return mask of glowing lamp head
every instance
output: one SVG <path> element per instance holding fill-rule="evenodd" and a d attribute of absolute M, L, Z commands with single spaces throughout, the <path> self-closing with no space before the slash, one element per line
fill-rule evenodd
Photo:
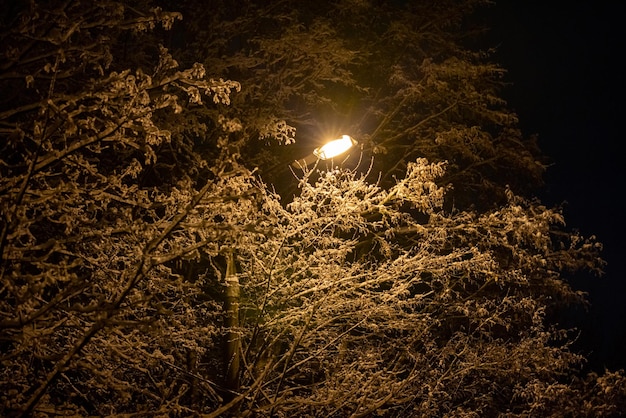
<path fill-rule="evenodd" d="M 343 135 L 341 138 L 333 140 L 318 148 L 313 151 L 313 153 L 318 159 L 325 160 L 333 158 L 345 152 L 357 143 L 355 140 L 348 135 Z"/>

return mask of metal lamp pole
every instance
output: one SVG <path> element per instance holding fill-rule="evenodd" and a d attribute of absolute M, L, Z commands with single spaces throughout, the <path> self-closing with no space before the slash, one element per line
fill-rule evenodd
<path fill-rule="evenodd" d="M 230 250 L 227 256 L 227 265 L 225 282 L 226 286 L 225 304 L 224 309 L 226 318 L 225 319 L 227 331 L 226 342 L 226 388 L 233 392 L 239 391 L 240 361 L 240 356 L 241 346 L 239 324 L 239 315 L 240 285 L 236 270 L 235 261 L 234 250 Z"/>

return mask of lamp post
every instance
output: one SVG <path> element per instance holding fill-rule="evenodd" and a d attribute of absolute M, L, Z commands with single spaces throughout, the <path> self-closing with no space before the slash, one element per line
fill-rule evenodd
<path fill-rule="evenodd" d="M 239 389 L 240 359 L 240 346 L 239 313 L 240 285 L 236 270 L 234 249 L 231 249 L 227 255 L 227 263 L 225 281 L 226 286 L 224 311 L 225 315 L 225 323 L 227 331 L 226 338 L 226 388 L 231 391 L 230 396 Z"/>
<path fill-rule="evenodd" d="M 224 315 L 226 330 L 226 351 L 225 358 L 226 362 L 225 379 L 226 388 L 231 396 L 238 392 L 240 383 L 241 331 L 239 327 L 240 284 L 236 269 L 235 258 L 235 249 L 230 249 L 226 256 L 225 292 Z M 315 149 L 312 154 L 301 160 L 294 161 L 291 167 L 302 168 L 320 160 L 327 160 L 343 154 L 358 142 L 348 135 L 343 135 L 342 137 L 328 142 L 322 146 Z"/>
<path fill-rule="evenodd" d="M 328 142 L 322 146 L 315 149 L 313 153 L 302 159 L 294 161 L 291 165 L 294 168 L 302 168 L 307 167 L 313 163 L 317 162 L 319 160 L 326 160 L 331 159 L 344 153 L 358 143 L 350 135 L 342 135 L 342 137 Z"/>

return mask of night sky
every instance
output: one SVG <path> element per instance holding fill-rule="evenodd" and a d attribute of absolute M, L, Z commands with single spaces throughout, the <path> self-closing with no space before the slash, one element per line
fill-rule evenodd
<path fill-rule="evenodd" d="M 507 78 L 513 84 L 504 92 L 509 104 L 518 114 L 525 135 L 538 134 L 541 149 L 553 162 L 546 175 L 547 188 L 540 196 L 546 204 L 557 204 L 566 201 L 565 214 L 568 227 L 576 229 L 586 236 L 595 235 L 604 245 L 603 257 L 608 263 L 603 278 L 579 277 L 573 281 L 575 288 L 589 292 L 592 305 L 586 316 L 579 312 L 573 315 L 582 330 L 579 346 L 589 356 L 592 368 L 596 370 L 626 368 L 626 288 L 624 252 L 626 231 L 623 218 L 624 167 L 622 145 L 625 136 L 622 124 L 624 117 L 625 69 L 621 63 L 626 49 L 623 20 L 626 15 L 626 1 L 551 1 L 535 2 L 500 0 L 488 13 L 492 30 L 489 35 L 490 43 L 499 47 L 495 59 L 509 70 Z"/>

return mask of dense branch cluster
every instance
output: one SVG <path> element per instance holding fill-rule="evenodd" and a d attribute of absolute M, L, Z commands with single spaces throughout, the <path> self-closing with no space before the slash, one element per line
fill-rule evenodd
<path fill-rule="evenodd" d="M 242 404 L 256 412 L 283 410 L 296 415 L 365 416 L 374 412 L 387 416 L 436 416 L 443 410 L 452 416 L 495 415 L 505 403 L 511 416 L 521 413 L 548 414 L 574 407 L 564 402 L 574 391 L 560 376 L 583 359 L 568 350 L 567 334 L 546 324 L 546 310 L 551 307 L 550 299 L 561 300 L 581 298 L 549 272 L 561 269 L 558 253 L 565 252 L 582 261 L 593 243 L 578 243 L 561 250 L 552 243 L 554 228 L 562 221 L 561 214 L 511 195 L 511 202 L 500 211 L 477 217 L 471 213 L 444 214 L 439 187 L 430 188 L 409 211 L 403 210 L 406 185 L 417 181 L 426 185 L 442 174 L 442 168 L 420 159 L 397 185 L 386 191 L 347 171 L 328 171 L 314 184 L 302 182 L 302 193 L 281 213 L 271 214 L 279 221 L 271 237 L 251 246 L 238 244 L 245 300 L 244 348 L 247 364 L 243 377 L 253 394 Z M 255 330 L 248 340 L 245 328 Z"/>
<path fill-rule="evenodd" d="M 81 3 L 72 0 L 15 4 L 2 15 L 0 86 L 5 94 L 0 101 L 0 415 L 7 416 L 417 416 L 611 416 L 626 407 L 626 380 L 620 372 L 584 376 L 579 372 L 585 358 L 571 349 L 572 335 L 549 318 L 560 306 L 585 300 L 566 283 L 567 272 L 600 270 L 599 243 L 567 230 L 560 210 L 522 196 L 515 184 L 505 185 L 502 166 L 531 180 L 542 170 L 496 91 L 502 70 L 458 44 L 463 17 L 482 1 L 409 2 L 394 6 L 374 1 L 317 2 L 298 9 L 288 0 L 265 5 L 247 0 L 236 11 L 230 2 L 215 1 L 200 9 L 194 0 L 179 2 L 183 13 L 165 11 L 151 1 Z M 297 134 L 332 108 L 353 117 L 357 106 L 372 117 L 355 124 L 366 156 L 377 154 L 368 171 L 331 164 L 327 170 L 302 170 L 294 196 L 281 196 L 265 181 L 273 176 L 268 167 L 289 153 Z M 238 284 L 236 306 L 237 322 L 225 317 L 225 295 L 234 281 Z M 193 34 L 184 53 L 177 41 Z M 278 150 L 276 142 L 282 143 L 276 158 L 258 149 Z M 235 385 L 225 377 L 235 363 Z M 234 353 L 224 348 L 234 338 Z"/>

